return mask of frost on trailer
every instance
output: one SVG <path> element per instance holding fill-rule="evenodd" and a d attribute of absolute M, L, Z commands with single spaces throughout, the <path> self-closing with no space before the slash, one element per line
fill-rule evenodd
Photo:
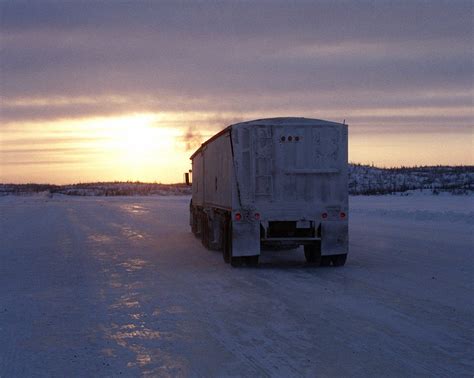
<path fill-rule="evenodd" d="M 201 238 L 207 248 L 222 250 L 225 261 L 234 265 L 258 263 L 258 258 L 262 249 L 275 249 L 294 248 L 303 244 L 307 262 L 316 265 L 344 265 L 348 250 L 348 154 L 348 134 L 347 125 L 323 120 L 300 118 L 272 118 L 240 123 L 229 126 L 205 142 L 192 156 L 192 198 L 190 206 L 190 222 L 193 233 Z"/>

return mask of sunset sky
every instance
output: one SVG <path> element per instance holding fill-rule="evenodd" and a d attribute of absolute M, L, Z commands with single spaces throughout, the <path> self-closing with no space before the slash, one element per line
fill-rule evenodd
<path fill-rule="evenodd" d="M 0 94 L 0 182 L 34 182 L 67 183 L 91 181 L 129 180 L 179 182 L 189 167 L 189 157 L 198 144 L 228 124 L 240 121 L 279 116 L 301 116 L 349 123 L 350 161 L 384 166 L 452 164 L 474 164 L 473 147 L 474 54 L 473 1 L 451 1 L 339 2 L 264 1 L 258 2 L 173 1 L 121 2 L 0 2 Z"/>

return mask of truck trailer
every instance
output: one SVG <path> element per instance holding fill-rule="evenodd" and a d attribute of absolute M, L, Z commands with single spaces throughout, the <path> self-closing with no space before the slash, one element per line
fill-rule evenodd
<path fill-rule="evenodd" d="M 205 142 L 192 155 L 192 197 L 190 205 L 190 224 L 192 232 L 201 239 L 204 246 L 210 249 L 222 250 L 224 261 L 234 266 L 257 264 L 262 249 L 290 249 L 303 246 L 307 263 L 315 266 L 324 265 L 341 266 L 345 264 L 348 248 L 348 130 L 347 124 L 307 118 L 286 117 L 263 119 L 238 123 L 228 126 Z"/>

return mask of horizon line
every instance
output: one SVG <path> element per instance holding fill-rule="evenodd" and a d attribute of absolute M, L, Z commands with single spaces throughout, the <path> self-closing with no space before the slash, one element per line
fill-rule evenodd
<path fill-rule="evenodd" d="M 30 182 L 23 183 L 7 182 L 0 182 L 0 185 L 33 185 L 58 186 L 56 187 L 66 186 L 100 184 L 131 184 L 162 185 L 166 186 L 187 185 L 183 182 L 165 183 L 155 181 L 151 182 L 146 182 L 138 180 L 130 180 L 124 181 L 114 180 L 112 181 L 94 181 L 69 183 L 61 184 L 48 183 Z M 422 169 L 435 168 L 470 168 L 474 169 L 474 165 L 469 164 L 447 165 L 427 165 L 401 166 L 383 167 L 372 164 L 348 162 L 348 165 L 357 166 L 364 166 L 369 168 L 385 170 L 401 170 L 417 169 L 424 168 Z"/>

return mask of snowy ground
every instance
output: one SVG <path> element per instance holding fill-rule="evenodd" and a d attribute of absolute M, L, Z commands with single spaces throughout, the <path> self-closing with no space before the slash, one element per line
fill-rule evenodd
<path fill-rule="evenodd" d="M 224 263 L 220 254 L 203 248 L 190 232 L 187 223 L 189 197 L 29 197 L 6 196 L 0 199 L 0 377 L 38 376 L 122 376 L 145 374 L 163 376 L 448 376 L 473 375 L 473 272 L 473 197 L 435 196 L 351 197 L 350 254 L 346 267 L 313 269 L 305 266 L 302 251 L 266 253 L 259 268 L 234 269 Z"/>

